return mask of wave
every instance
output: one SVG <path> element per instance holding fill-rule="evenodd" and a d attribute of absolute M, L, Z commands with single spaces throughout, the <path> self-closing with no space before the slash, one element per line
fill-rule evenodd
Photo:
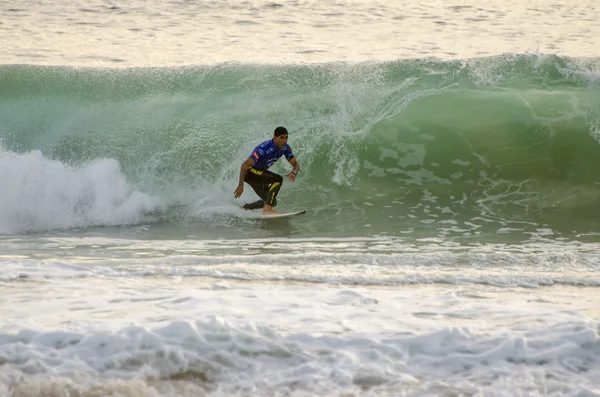
<path fill-rule="evenodd" d="M 600 58 L 572 58 L 544 55 L 506 55 L 496 57 L 453 61 L 429 59 L 379 63 L 278 66 L 227 64 L 209 67 L 108 69 L 0 65 L 0 132 L 2 161 L 0 183 L 18 193 L 0 202 L 8 215 L 2 215 L 3 233 L 79 226 L 125 224 L 147 221 L 146 213 L 162 213 L 161 220 L 172 221 L 190 218 L 224 205 L 236 205 L 231 198 L 240 163 L 257 143 L 270 137 L 275 126 L 285 125 L 290 132 L 290 142 L 303 169 L 296 185 L 284 184 L 279 201 L 288 208 L 308 207 L 316 217 L 311 223 L 310 232 L 337 233 L 354 229 L 396 234 L 399 221 L 410 230 L 427 229 L 437 235 L 450 228 L 455 234 L 514 228 L 525 232 L 545 227 L 562 231 L 594 231 L 600 214 L 597 170 L 600 165 Z M 45 196 L 71 204 L 56 208 L 58 222 L 30 215 Z M 89 176 L 86 170 L 104 165 L 112 169 L 104 183 Z M 39 179 L 27 177 L 26 169 L 55 165 L 55 171 Z M 121 187 L 114 196 L 102 197 L 95 190 L 114 184 Z M 92 216 L 97 210 L 89 201 L 108 207 L 110 215 Z M 70 175 L 70 185 L 89 185 L 85 192 L 63 188 Z M 108 203 L 122 206 L 135 201 L 118 217 Z M 78 215 L 78 204 L 86 194 L 83 216 Z M 288 168 L 282 159 L 273 170 L 283 172 Z"/>

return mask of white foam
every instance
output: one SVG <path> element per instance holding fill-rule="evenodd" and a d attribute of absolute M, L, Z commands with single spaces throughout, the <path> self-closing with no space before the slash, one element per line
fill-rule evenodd
<path fill-rule="evenodd" d="M 484 284 L 506 287 L 536 287 L 556 285 L 600 286 L 600 280 L 596 277 L 599 257 L 594 244 L 560 243 L 547 244 L 543 242 L 514 245 L 475 245 L 467 247 L 437 239 L 422 240 L 420 246 L 389 238 L 334 240 L 313 239 L 187 240 L 165 240 L 158 244 L 153 240 L 134 240 L 97 237 L 69 238 L 43 237 L 36 239 L 39 250 L 30 250 L 31 238 L 12 238 L 0 242 L 0 251 L 4 254 L 0 261 L 3 271 L 0 280 L 8 281 L 16 278 L 43 281 L 77 278 L 135 278 L 151 276 L 160 277 L 203 277 L 226 280 L 312 282 L 312 283 L 387 286 L 440 283 L 461 285 L 468 284 Z"/>
<path fill-rule="evenodd" d="M 524 395 L 594 396 L 600 387 L 600 346 L 597 297 L 598 281 L 598 245 L 573 242 L 463 245 L 437 238 L 409 242 L 394 238 L 313 239 L 181 240 L 136 240 L 85 233 L 88 237 L 48 235 L 0 238 L 1 293 L 0 298 L 0 393 L 14 397 L 184 396 L 321 396 Z"/>
<path fill-rule="evenodd" d="M 113 330 L 100 327 L 70 331 L 36 331 L 25 329 L 12 333 L 0 333 L 0 389 L 19 391 L 19 397 L 46 395 L 65 397 L 72 395 L 98 396 L 116 390 L 124 396 L 195 396 L 197 392 L 210 396 L 278 395 L 315 396 L 347 394 L 378 396 L 441 394 L 459 390 L 473 394 L 513 395 L 517 393 L 560 394 L 594 393 L 598 386 L 600 348 L 599 325 L 578 313 L 579 306 L 563 312 L 573 291 L 565 290 L 551 293 L 555 303 L 542 306 L 527 301 L 529 294 L 491 295 L 487 289 L 470 290 L 464 296 L 446 288 L 413 289 L 396 291 L 352 289 L 327 290 L 307 288 L 230 288 L 226 290 L 198 289 L 183 285 L 178 289 L 193 299 L 168 305 L 118 302 L 118 308 L 129 318 L 114 317 Z M 152 288 L 166 293 L 165 285 Z M 90 303 L 99 298 L 90 292 Z M 141 325 L 124 325 L 129 320 Z M 460 318 L 462 326 L 452 325 Z M 218 316 L 208 314 L 216 310 L 220 312 Z M 160 316 L 167 320 L 151 320 Z"/>
<path fill-rule="evenodd" d="M 21 154 L 0 150 L 0 183 L 3 187 L 3 193 L 0 197 L 0 234 L 6 234 L 54 229 L 61 229 L 99 225 L 120 225 L 140 222 L 144 213 L 162 209 L 163 205 L 160 200 L 133 189 L 124 176 L 117 161 L 113 159 L 99 159 L 79 167 L 74 167 L 46 158 L 38 151 Z"/>

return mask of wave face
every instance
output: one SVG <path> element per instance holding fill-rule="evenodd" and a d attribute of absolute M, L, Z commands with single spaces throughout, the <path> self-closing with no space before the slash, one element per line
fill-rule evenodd
<path fill-rule="evenodd" d="M 0 199 L 0 234 L 89 226 L 136 224 L 153 220 L 170 223 L 192 222 L 236 228 L 240 225 L 220 215 L 255 197 L 249 188 L 238 202 L 232 199 L 240 164 L 256 144 L 270 137 L 275 126 L 285 125 L 290 132 L 290 142 L 302 168 L 297 184 L 285 183 L 279 196 L 280 210 L 308 208 L 311 214 L 300 225 L 300 231 L 318 235 L 415 234 L 422 236 L 528 235 L 532 233 L 577 234 L 595 232 L 600 216 L 600 58 L 569 58 L 539 55 L 507 55 L 459 61 L 409 60 L 382 63 L 268 66 L 231 64 L 208 67 L 133 69 L 77 69 L 64 67 L 0 66 L 0 183 L 6 192 Z M 272 170 L 282 173 L 291 168 L 282 159 Z"/>

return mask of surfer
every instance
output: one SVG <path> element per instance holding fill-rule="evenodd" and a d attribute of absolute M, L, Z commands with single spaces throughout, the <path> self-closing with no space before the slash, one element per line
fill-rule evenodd
<path fill-rule="evenodd" d="M 277 214 L 280 213 L 272 209 L 277 205 L 276 197 L 280 189 L 283 182 L 283 177 L 268 170 L 280 157 L 284 155 L 293 167 L 292 171 L 285 175 L 292 184 L 295 180 L 300 168 L 297 160 L 294 155 L 290 146 L 287 142 L 288 138 L 288 132 L 286 128 L 280 126 L 275 129 L 273 138 L 263 142 L 257 146 L 243 163 L 240 168 L 239 183 L 234 193 L 234 198 L 238 198 L 243 194 L 244 182 L 248 183 L 261 199 L 251 203 L 244 204 L 243 208 L 247 210 L 262 208 L 262 215 Z"/>

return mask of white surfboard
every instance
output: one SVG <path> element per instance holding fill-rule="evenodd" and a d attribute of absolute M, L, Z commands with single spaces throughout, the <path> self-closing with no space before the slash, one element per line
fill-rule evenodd
<path fill-rule="evenodd" d="M 264 215 L 260 212 L 249 211 L 243 216 L 244 218 L 257 219 L 265 220 L 266 219 L 282 219 L 306 214 L 306 209 L 301 210 L 293 212 L 286 213 L 282 213 L 270 215 Z"/>

